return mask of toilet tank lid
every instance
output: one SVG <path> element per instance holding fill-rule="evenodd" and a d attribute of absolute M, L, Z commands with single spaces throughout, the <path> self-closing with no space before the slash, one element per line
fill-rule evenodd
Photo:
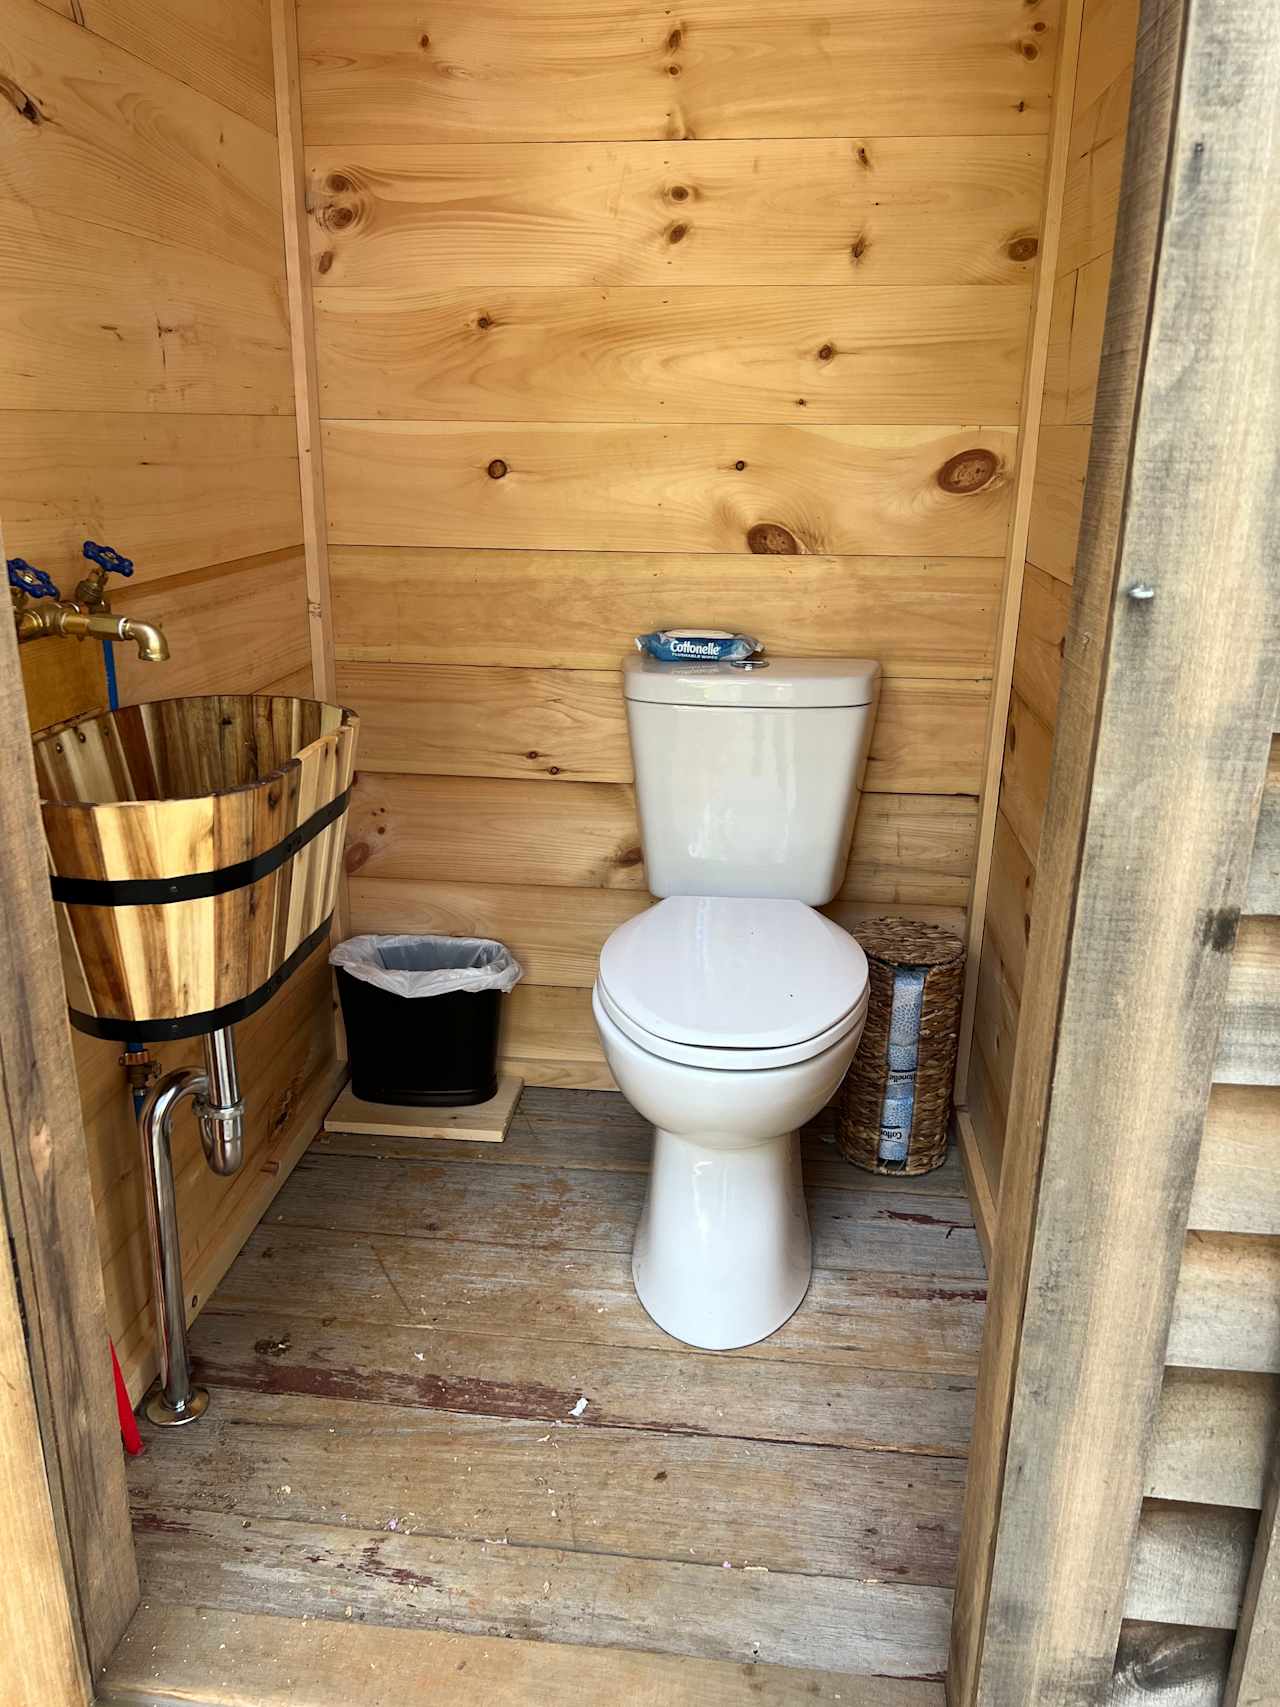
<path fill-rule="evenodd" d="M 770 657 L 750 661 L 748 666 L 726 663 L 664 662 L 645 655 L 629 655 L 623 664 L 624 694 L 628 700 L 681 705 L 741 706 L 783 708 L 844 707 L 874 704 L 879 693 L 880 665 L 867 658 L 794 658 Z"/>

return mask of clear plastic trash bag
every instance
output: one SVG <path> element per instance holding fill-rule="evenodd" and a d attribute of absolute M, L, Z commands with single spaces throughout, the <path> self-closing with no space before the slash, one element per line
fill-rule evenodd
<path fill-rule="evenodd" d="M 404 935 L 362 935 L 347 940 L 332 949 L 329 962 L 352 976 L 398 996 L 414 999 L 459 992 L 510 991 L 522 977 L 522 969 L 506 947 L 495 940 L 444 936 Z"/>

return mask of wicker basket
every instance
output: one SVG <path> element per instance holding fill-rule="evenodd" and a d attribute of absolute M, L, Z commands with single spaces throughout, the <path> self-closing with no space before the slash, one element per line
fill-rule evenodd
<path fill-rule="evenodd" d="M 954 933 L 932 924 L 883 916 L 861 924 L 854 934 L 867 955 L 870 987 L 868 1013 L 861 1044 L 846 1079 L 837 1108 L 836 1133 L 841 1152 L 853 1163 L 875 1173 L 913 1175 L 933 1170 L 945 1161 L 963 985 L 964 945 Z M 896 984 L 900 984 L 898 1037 L 891 1035 Z"/>

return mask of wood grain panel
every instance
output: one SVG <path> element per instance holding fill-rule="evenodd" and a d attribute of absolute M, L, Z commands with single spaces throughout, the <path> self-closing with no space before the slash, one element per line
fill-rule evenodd
<path fill-rule="evenodd" d="M 361 769 L 402 773 L 628 782 L 633 778 L 619 672 L 348 664 L 339 667 L 339 693 L 361 716 Z M 868 791 L 894 793 L 971 792 L 976 784 L 987 695 L 985 682 L 890 680 L 883 685 L 864 786 Z"/>
<path fill-rule="evenodd" d="M 0 1188 L 4 1275 L 0 1283 L 0 1424 L 8 1431 L 0 1458 L 0 1508 L 10 1572 L 0 1624 L 3 1639 L 17 1646 L 0 1657 L 0 1695 L 8 1702 L 65 1702 L 74 1707 L 92 1695 L 95 1672 L 116 1645 L 138 1603 L 137 1577 L 129 1536 L 128 1504 L 105 1339 L 106 1324 L 83 1130 L 77 1105 L 46 859 L 41 843 L 36 779 L 25 734 L 15 631 L 0 633 L 0 719 L 7 736 L 0 758 L 0 847 L 4 848 L 5 878 L 0 900 Z"/>
<path fill-rule="evenodd" d="M 292 418 L 8 411 L 0 414 L 0 498 L 10 550 L 31 560 L 73 588 L 84 568 L 81 545 L 89 537 L 115 544 L 136 560 L 135 583 L 292 546 L 302 537 L 295 432 Z"/>
<path fill-rule="evenodd" d="M 883 1576 L 887 1565 L 901 1567 L 899 1580 L 946 1585 L 952 1564 L 964 1466 L 952 1460 L 753 1442 L 747 1454 L 741 1444 L 672 1436 L 662 1444 L 668 1482 L 654 1482 L 654 1441 L 643 1433 L 576 1426 L 551 1436 L 545 1422 L 436 1415 L 406 1407 L 256 1394 L 223 1387 L 217 1407 L 180 1457 L 159 1437 L 133 1468 L 134 1509 L 146 1513 L 170 1502 L 217 1510 L 216 1486 L 225 1484 L 225 1456 L 238 1444 L 237 1509 L 252 1516 L 306 1517 L 309 1487 L 323 1482 L 332 1426 L 375 1428 L 377 1452 L 348 1456 L 342 1496 L 348 1522 L 364 1527 L 385 1526 L 388 1513 L 404 1513 L 411 1527 L 447 1536 L 491 1534 L 501 1513 L 510 1542 L 557 1547 L 582 1534 L 600 1552 L 711 1563 L 720 1569 L 726 1556 L 776 1569 L 849 1576 Z M 573 1499 L 549 1499 L 547 1489 L 568 1486 Z M 454 1455 L 461 1454 L 470 1474 L 457 1474 Z"/>
<path fill-rule="evenodd" d="M 719 623 L 764 636 L 775 656 L 830 655 L 837 644 L 879 659 L 885 672 L 916 677 L 988 675 L 1001 566 L 996 558 L 706 555 L 450 550 L 385 547 L 338 547 L 331 552 L 337 655 L 343 661 L 615 669 L 637 634 L 680 622 L 711 599 Z"/>
<path fill-rule="evenodd" d="M 261 0 L 93 0 L 67 0 L 66 13 L 95 35 L 118 46 L 267 131 L 275 132 L 269 33 Z"/>
<path fill-rule="evenodd" d="M 725 286 L 716 288 L 518 289 L 431 291 L 372 287 L 321 289 L 315 301 L 322 411 L 328 417 L 452 421 L 793 422 L 802 396 L 809 420 L 836 423 L 928 423 L 970 418 L 992 424 L 1016 423 L 1028 308 L 1026 291 L 1000 286 L 805 289 Z"/>
<path fill-rule="evenodd" d="M 421 932 L 429 934 L 495 937 L 511 950 L 531 984 L 591 989 L 603 944 L 614 928 L 652 905 L 648 893 L 633 890 L 541 888 L 457 882 L 450 884 L 409 879 L 355 879 L 350 884 L 351 929 L 356 932 Z"/>
<path fill-rule="evenodd" d="M 266 275 L 215 255 L 120 232 L 7 200 L 0 204 L 0 408 L 287 415 L 293 406 L 285 317 L 278 289 Z"/>
<path fill-rule="evenodd" d="M 866 793 L 861 797 L 849 862 L 839 895 L 840 899 L 881 902 L 888 912 L 900 905 L 964 906 L 968 900 L 976 835 L 977 801 L 972 796 Z"/>
<path fill-rule="evenodd" d="M 1007 524 L 1009 489 L 1003 474 L 1013 447 L 1010 433 L 975 428 L 723 427 L 599 426 L 330 421 L 323 432 L 331 540 L 335 543 L 641 551 L 750 551 L 752 528 L 782 529 L 773 539 L 791 552 L 992 555 L 1000 550 Z M 948 469 L 986 483 L 961 494 L 947 489 Z"/>
<path fill-rule="evenodd" d="M 1109 251 L 1114 243 L 1133 71 L 1128 67 L 1091 102 L 1073 114 L 1070 161 L 1064 196 L 1062 241 L 1058 259 L 1058 274 L 1076 270 Z"/>
<path fill-rule="evenodd" d="M 1000 810 L 1018 838 L 1033 865 L 1038 862 L 1041 831 L 1048 791 L 1053 741 L 1053 734 L 1015 692 L 1011 698 L 1005 741 L 1004 765 L 1001 779 Z"/>
<path fill-rule="evenodd" d="M 1044 154 L 1044 139 L 971 135 L 952 137 L 943 150 L 930 137 L 868 135 L 860 139 L 606 144 L 359 145 L 309 148 L 314 264 L 326 284 L 397 289 L 515 286 L 724 285 L 936 285 L 980 283 L 1026 284 L 1032 264 Z"/>
<path fill-rule="evenodd" d="M 1188 1225 L 1197 1230 L 1280 1235 L 1280 1085 L 1215 1085 L 1211 1092 Z"/>
<path fill-rule="evenodd" d="M 1086 109 L 1114 82 L 1133 65 L 1139 9 L 1138 0 L 1085 0 L 1073 103 L 1076 112 Z"/>
<path fill-rule="evenodd" d="M 570 887 L 644 889 L 645 879 L 633 795 L 629 785 L 584 783 L 548 790 L 536 782 L 481 778 L 401 775 L 365 771 L 355 789 L 350 813 L 346 865 L 352 877 L 433 882 L 520 883 Z M 866 794 L 861 800 L 842 899 L 955 906 L 964 904 L 971 860 L 976 803 L 968 796 Z"/>
<path fill-rule="evenodd" d="M 107 695 L 103 650 L 95 645 L 40 642 L 27 644 L 19 652 L 29 727 L 37 730 L 87 711 L 105 707 Z"/>
<path fill-rule="evenodd" d="M 216 566 L 145 585 L 135 591 L 129 583 L 113 597 L 113 610 L 159 623 L 170 646 L 170 659 L 158 664 L 143 662 L 127 647 L 118 648 L 116 665 L 121 704 L 216 691 L 232 694 L 260 692 L 299 669 L 310 669 L 306 635 L 305 568 L 300 545 L 289 550 Z"/>
<path fill-rule="evenodd" d="M 327 1156 L 304 1162 L 291 1181 L 275 1220 L 296 1227 L 326 1227 L 338 1232 L 400 1236 L 450 1246 L 463 1269 L 473 1243 L 563 1252 L 630 1253 L 647 1188 L 646 1177 L 614 1171 L 448 1165 L 422 1180 L 417 1163 L 384 1158 Z M 911 1223 L 911 1238 L 903 1238 L 901 1215 L 920 1201 L 906 1191 L 859 1193 L 813 1185 L 808 1192 L 814 1230 L 815 1269 L 925 1275 L 981 1281 L 983 1272 L 966 1199 L 930 1200 L 930 1219 Z M 418 1199 L 425 1185 L 429 1207 Z"/>
<path fill-rule="evenodd" d="M 1220 1034 L 1215 1079 L 1228 1084 L 1274 1085 L 1280 1074 L 1280 917 L 1246 917 L 1241 919 L 1234 949 Z"/>
<path fill-rule="evenodd" d="M 1016 997 L 1020 997 L 1026 961 L 1034 894 L 1035 870 L 1006 816 L 1002 811 L 998 815 L 993 849 L 991 886 L 989 894 L 986 927 L 1002 966 L 1004 975 Z"/>
<path fill-rule="evenodd" d="M 1275 1373 L 1280 1372 L 1280 1238 L 1228 1233 L 1188 1233 L 1168 1343 L 1167 1362 L 1172 1365 Z"/>
<path fill-rule="evenodd" d="M 1145 1501 L 1142 1508 L 1124 1605 L 1126 1617 L 1176 1625 L 1231 1629 L 1237 1624 L 1257 1528 L 1257 1514 L 1228 1508 Z"/>
<path fill-rule="evenodd" d="M 995 0 L 978 8 L 940 5 L 937 0 L 905 0 L 889 12 L 872 0 L 793 0 L 782 13 L 764 11 L 752 0 L 697 0 L 675 12 L 656 11 L 638 1 L 490 0 L 432 19 L 428 37 L 410 0 L 387 0 L 354 13 L 339 0 L 306 0 L 299 10 L 308 142 L 329 144 L 847 136 L 851 118 L 871 134 L 1033 134 L 1046 130 L 1057 8 L 1041 5 L 1032 18 L 1022 0 Z"/>
<path fill-rule="evenodd" d="M 33 119 L 8 123 L 6 149 L 0 161 L 0 197 L 27 202 L 119 232 L 181 243 L 274 277 L 281 267 L 280 209 L 273 134 L 33 0 L 10 0 L 0 58 L 0 75 L 17 94 L 10 97 L 15 110 L 29 101 Z M 136 0 L 140 17 L 146 0 Z"/>
<path fill-rule="evenodd" d="M 1280 735 L 1273 736 L 1250 868 L 1246 898 L 1246 909 L 1253 914 L 1280 915 Z"/>
<path fill-rule="evenodd" d="M 533 1641 L 509 1640 L 392 1627 L 155 1605 L 142 1612 L 99 1685 L 103 1700 L 125 1707 L 151 1707 L 157 1674 L 165 1679 L 179 1698 L 209 1691 L 211 1677 L 221 1679 L 212 1707 L 251 1699 L 257 1707 L 289 1707 L 301 1697 L 312 1707 L 382 1707 L 387 1675 L 406 1700 L 432 1698 L 434 1707 L 515 1707 L 518 1703 L 578 1696 L 585 1700 L 624 1699 L 687 1707 L 789 1707 L 799 1686 L 817 1707 L 833 1707 L 858 1695 L 860 1707 L 944 1707 L 940 1684 L 889 1678 L 855 1679 L 841 1673 L 755 1665 Z"/>
<path fill-rule="evenodd" d="M 256 1519 L 247 1531 L 235 1514 L 187 1511 L 179 1522 L 141 1528 L 136 1535 L 145 1597 L 160 1604 L 208 1606 L 215 1596 L 219 1608 L 245 1613 L 278 1612 L 298 1623 L 331 1616 L 335 1581 L 360 1624 L 489 1636 L 495 1627 L 545 1643 L 572 1640 L 587 1660 L 598 1645 L 653 1652 L 660 1638 L 664 1652 L 688 1656 L 697 1671 L 709 1659 L 737 1660 L 756 1649 L 773 1664 L 801 1667 L 815 1658 L 814 1638 L 820 1630 L 823 1660 L 857 1673 L 856 1707 L 892 1707 L 880 1690 L 927 1690 L 938 1686 L 891 1680 L 945 1667 L 950 1594 L 943 1589 L 900 1583 L 857 1583 L 772 1572 L 751 1574 L 745 1594 L 741 1574 L 711 1566 L 522 1547 L 352 1528 L 344 1525 Z M 755 1688 L 762 1668 L 754 1661 L 746 1685 Z M 705 1683 L 700 1679 L 696 1707 L 706 1707 Z M 439 1703 L 441 1680 L 431 1679 L 431 1699 Z M 369 1572 L 370 1548 L 381 1568 Z M 235 1571 L 224 1568 L 230 1554 L 236 1557 Z M 608 1687 L 622 1687 L 613 1672 Z"/>
<path fill-rule="evenodd" d="M 987 1141 L 988 1157 L 997 1161 L 1003 1156 L 1005 1131 L 1009 1112 L 1020 1008 L 1019 995 L 993 939 L 989 933 L 983 944 L 978 973 L 974 1031 L 985 1065 L 987 1081 L 987 1111 L 992 1116 Z M 997 1167 L 994 1177 L 999 1178 L 1000 1171 Z"/>
<path fill-rule="evenodd" d="M 1030 563 L 1069 585 L 1073 579 L 1082 512 L 1091 433 L 1089 425 L 1065 424 L 1042 427 L 1028 537 L 1027 558 Z"/>
<path fill-rule="evenodd" d="M 1028 563 L 1025 570 L 1012 678 L 1014 691 L 1045 727 L 1052 730 L 1056 721 L 1063 655 L 1070 612 L 1070 590 L 1063 582 Z"/>
<path fill-rule="evenodd" d="M 481 1311 L 487 1332 L 509 1337 L 668 1351 L 671 1345 L 639 1304 L 631 1274 L 630 1251 L 578 1253 L 524 1245 L 514 1265 L 509 1247 L 468 1242 L 466 1291 L 457 1288 L 458 1249 L 444 1242 L 378 1234 L 366 1237 L 274 1222 L 256 1231 L 219 1292 L 219 1309 L 257 1313 L 271 1302 L 295 1316 L 324 1317 L 335 1271 L 343 1276 L 345 1321 L 417 1326 L 428 1316 L 436 1332 L 474 1332 Z M 785 1386 L 787 1364 L 818 1364 L 844 1374 L 856 1369 L 907 1369 L 972 1377 L 977 1365 L 985 1288 L 962 1278 L 895 1273 L 890 1297 L 883 1277 L 869 1272 L 816 1269 L 806 1308 L 760 1345 L 724 1353 L 725 1360 L 749 1359 L 772 1365 L 780 1386 Z M 598 1165 L 597 1128 L 579 1131 L 582 1167 Z M 486 1148 L 489 1166 L 501 1145 Z M 900 1223 L 909 1246 L 912 1223 Z M 542 996 L 563 996 L 568 992 L 543 990 Z M 839 1214 L 834 1192 L 827 1207 Z"/>
<path fill-rule="evenodd" d="M 1068 423 L 1089 423 L 1093 419 L 1102 348 L 1104 325 L 1112 262 L 1112 251 L 1108 249 L 1081 267 L 1076 275 L 1064 418 Z"/>
<path fill-rule="evenodd" d="M 1271 1450 L 1280 1422 L 1280 1376 L 1222 1371 L 1173 1368 L 1166 1372 L 1153 1440 L 1147 1460 L 1144 1495 L 1154 1498 L 1258 1510 L 1262 1505 Z"/>
<path fill-rule="evenodd" d="M 432 882 L 414 878 L 356 878 L 350 884 L 351 929 L 356 932 L 393 933 L 408 931 L 432 934 L 494 937 L 507 944 L 519 962 L 530 985 L 590 988 L 596 976 L 601 950 L 611 931 L 652 904 L 647 891 L 632 889 L 542 887 L 466 882 Z M 892 906 L 911 916 L 926 916 L 954 929 L 963 924 L 963 910 L 927 904 L 865 900 L 833 902 L 821 910 L 855 935 L 860 923 Z"/>
<path fill-rule="evenodd" d="M 193 1337 L 193 1353 L 205 1385 L 394 1405 L 416 1410 L 563 1423 L 579 1395 L 589 1396 L 587 1419 L 592 1426 L 714 1439 L 757 1439 L 924 1456 L 965 1457 L 972 1411 L 972 1379 L 914 1371 L 866 1371 L 837 1382 L 819 1365 L 797 1364 L 782 1384 L 764 1359 L 707 1359 L 679 1350 L 644 1350 L 634 1347 L 587 1347 L 546 1339 L 493 1335 L 480 1321 L 474 1334 L 430 1333 L 425 1357 L 421 1325 L 375 1326 L 342 1318 L 323 1327 L 315 1315 L 293 1316 L 268 1297 L 257 1312 L 207 1310 Z M 264 1365 L 260 1336 L 270 1327 L 278 1340 L 291 1341 L 285 1353 Z"/>

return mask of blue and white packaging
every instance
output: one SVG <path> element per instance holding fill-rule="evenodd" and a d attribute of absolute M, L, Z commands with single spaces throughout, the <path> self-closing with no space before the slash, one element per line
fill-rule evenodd
<path fill-rule="evenodd" d="M 636 649 L 664 662 L 740 662 L 764 651 L 762 643 L 750 636 L 708 629 L 679 629 L 652 632 L 635 638 Z"/>

